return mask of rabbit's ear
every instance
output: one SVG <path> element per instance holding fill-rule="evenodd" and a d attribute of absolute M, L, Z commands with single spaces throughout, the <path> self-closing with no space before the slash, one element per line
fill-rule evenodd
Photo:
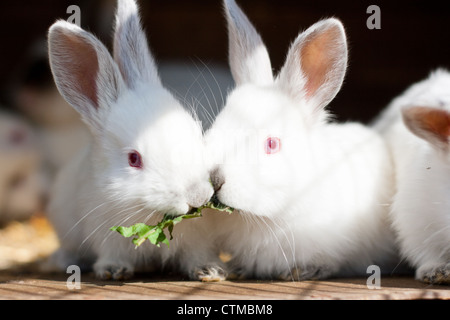
<path fill-rule="evenodd" d="M 160 80 L 154 60 L 150 52 L 146 36 L 142 28 L 137 5 L 134 0 L 119 0 L 117 8 L 114 41 L 114 58 L 119 67 L 121 73 L 128 87 L 132 89 L 140 82 L 156 84 L 160 84 Z"/>
<path fill-rule="evenodd" d="M 49 30 L 48 39 L 50 64 L 56 85 L 62 95 L 82 116 L 85 122 L 92 127 L 99 129 L 102 127 L 102 121 L 101 114 L 117 100 L 124 87 L 123 79 L 107 48 L 95 37 L 74 24 L 62 20 L 53 24 Z"/>
<path fill-rule="evenodd" d="M 319 22 L 313 25 L 304 32 L 299 35 L 292 45 L 288 53 L 286 61 L 280 72 L 277 80 L 282 88 L 287 90 L 290 95 L 296 98 L 308 100 L 318 113 L 336 96 L 342 85 L 346 70 L 348 56 L 346 38 L 344 29 L 340 21 L 336 19 L 328 19 Z"/>
<path fill-rule="evenodd" d="M 419 137 L 427 141 L 438 148 L 444 150 L 448 150 L 450 142 L 450 112 L 441 109 L 417 106 L 419 107 L 409 107 L 402 109 L 402 116 L 405 124 L 409 130 Z"/>
<path fill-rule="evenodd" d="M 264 85 L 273 83 L 273 76 L 270 59 L 266 48 L 260 36 L 246 16 L 237 5 L 234 0 L 224 0 L 224 5 L 228 26 L 229 48 L 229 63 L 233 77 L 237 85 L 249 83 Z"/>

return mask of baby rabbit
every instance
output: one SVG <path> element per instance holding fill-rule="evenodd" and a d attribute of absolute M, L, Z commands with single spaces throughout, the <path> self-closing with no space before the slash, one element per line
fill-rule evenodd
<path fill-rule="evenodd" d="M 62 95 L 80 114 L 92 133 L 92 142 L 60 174 L 53 189 L 49 215 L 61 240 L 61 249 L 55 254 L 47 267 L 63 270 L 70 264 L 89 267 L 93 264 L 95 275 L 102 279 L 122 279 L 131 277 L 135 271 L 150 271 L 165 267 L 172 267 L 193 279 L 212 280 L 223 277 L 219 259 L 212 244 L 208 239 L 209 231 L 202 218 L 186 220 L 175 227 L 170 247 L 146 244 L 135 250 L 131 241 L 110 230 L 111 226 L 130 225 L 140 222 L 155 224 L 161 220 L 163 214 L 179 215 L 187 213 L 191 208 L 201 206 L 209 200 L 213 193 L 207 168 L 202 159 L 204 144 L 200 125 L 161 84 L 154 61 L 148 49 L 146 37 L 140 24 L 137 5 L 134 0 L 118 0 L 114 41 L 114 59 L 102 43 L 91 34 L 68 22 L 58 21 L 49 30 L 49 49 L 50 63 L 56 84 Z"/>
<path fill-rule="evenodd" d="M 235 209 L 231 215 L 216 213 L 217 237 L 220 248 L 231 255 L 229 270 L 243 277 L 274 278 L 288 280 L 321 279 L 333 276 L 365 274 L 369 265 L 377 264 L 383 272 L 391 272 L 397 261 L 393 235 L 388 222 L 388 205 L 392 191 L 390 179 L 392 172 L 388 150 L 380 136 L 371 129 L 355 123 L 338 124 L 331 121 L 325 108 L 338 92 L 342 84 L 347 64 L 346 36 L 342 25 L 337 19 L 326 19 L 315 24 L 298 36 L 288 52 L 287 59 L 278 76 L 274 79 L 267 50 L 256 30 L 233 0 L 225 0 L 225 6 L 229 35 L 229 62 L 237 87 L 228 97 L 226 105 L 205 136 L 215 194 L 220 202 Z"/>
<path fill-rule="evenodd" d="M 36 146 L 35 138 L 33 129 L 24 121 L 20 118 L 7 112 L 1 111 L 0 114 L 0 225 L 8 222 L 12 220 L 20 220 L 28 218 L 33 214 L 42 209 L 42 203 L 43 189 L 41 183 L 41 177 L 39 172 L 40 164 L 40 154 Z"/>
<path fill-rule="evenodd" d="M 416 279 L 430 283 L 443 283 L 450 284 L 450 129 L 450 73 L 444 70 L 437 70 L 431 74 L 429 78 L 414 85 L 390 104 L 375 124 L 375 128 L 383 134 L 391 150 L 396 172 L 396 180 L 397 190 L 391 212 L 393 223 L 398 236 L 398 241 L 403 255 L 408 262 L 416 268 Z"/>

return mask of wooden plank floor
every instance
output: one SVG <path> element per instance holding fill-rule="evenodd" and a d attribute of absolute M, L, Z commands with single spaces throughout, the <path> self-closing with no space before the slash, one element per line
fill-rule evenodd
<path fill-rule="evenodd" d="M 0 275 L 0 299 L 43 300 L 66 299 L 86 299 L 91 300 L 118 299 L 122 300 L 129 299 L 137 300 L 144 299 L 154 300 L 158 299 L 209 300 L 266 300 L 273 299 L 280 300 L 321 299 L 372 300 L 399 299 L 403 300 L 412 299 L 443 299 L 450 300 L 450 286 L 432 286 L 421 283 L 410 278 L 382 278 L 380 289 L 369 290 L 366 285 L 366 279 L 339 279 L 323 281 L 286 282 L 272 281 L 229 281 L 210 283 L 206 283 L 173 279 L 163 279 L 155 277 L 139 277 L 135 280 L 123 282 L 101 281 L 96 280 L 90 275 L 82 275 L 81 282 L 81 289 L 69 289 L 66 282 L 68 275 L 60 275 L 24 274 L 2 271 Z"/>
<path fill-rule="evenodd" d="M 41 215 L 22 223 L 14 222 L 0 230 L 0 299 L 40 299 L 44 300 L 63 299 L 147 299 L 221 300 L 238 299 L 260 300 L 275 299 L 279 300 L 310 299 L 441 299 L 450 300 L 450 286 L 432 286 L 417 281 L 409 277 L 381 277 L 381 289 L 369 290 L 366 284 L 367 278 L 349 279 L 335 279 L 324 281 L 285 282 L 275 281 L 229 281 L 210 283 L 187 281 L 173 276 L 169 277 L 152 274 L 148 275 L 139 275 L 133 280 L 124 282 L 98 281 L 90 274 L 81 274 L 81 289 L 70 290 L 67 286 L 67 280 L 70 274 L 42 274 L 35 272 L 36 268 L 30 268 L 36 260 L 46 256 L 57 248 L 57 240 L 48 223 Z"/>

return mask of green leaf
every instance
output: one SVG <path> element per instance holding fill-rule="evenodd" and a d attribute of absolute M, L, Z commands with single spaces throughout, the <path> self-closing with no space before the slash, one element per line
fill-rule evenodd
<path fill-rule="evenodd" d="M 199 208 L 198 209 L 200 213 L 202 209 L 207 208 L 213 209 L 219 211 L 226 212 L 230 214 L 234 211 L 234 208 L 232 208 L 220 202 L 217 198 L 218 197 L 213 196 L 211 200 L 203 206 Z"/>
<path fill-rule="evenodd" d="M 149 226 L 143 223 L 139 223 L 129 227 L 121 227 L 123 226 L 116 227 L 112 227 L 111 229 L 112 231 L 116 231 L 118 232 L 125 237 L 131 237 L 136 235 L 141 236 L 151 231 L 153 227 L 154 226 Z"/>
<path fill-rule="evenodd" d="M 147 239 L 153 244 L 159 247 L 160 246 L 160 242 L 165 242 L 165 240 L 167 240 L 163 230 L 162 228 L 157 228 L 156 227 L 155 232 L 151 233 L 146 239 L 145 237 L 144 240 Z"/>
<path fill-rule="evenodd" d="M 171 240 L 173 239 L 173 234 L 174 226 L 184 220 L 187 219 L 197 218 L 202 216 L 201 211 L 206 208 L 232 213 L 234 209 L 227 206 L 219 202 L 217 198 L 213 197 L 210 202 L 199 208 L 194 208 L 186 214 L 175 217 L 165 214 L 162 220 L 155 225 L 147 225 L 143 223 L 138 223 L 129 227 L 115 226 L 109 229 L 118 232 L 123 236 L 128 238 L 130 237 L 134 237 L 132 241 L 136 248 L 143 244 L 147 240 L 154 245 L 160 247 L 161 242 L 165 244 L 169 247 L 169 241 L 163 229 L 167 229 Z"/>
<path fill-rule="evenodd" d="M 161 243 L 166 244 L 169 248 L 169 240 L 164 232 L 164 229 L 168 229 L 171 241 L 173 238 L 173 234 L 174 225 L 180 222 L 184 219 L 189 219 L 194 218 L 201 217 L 201 212 L 195 212 L 184 215 L 173 217 L 169 215 L 165 215 L 161 221 L 155 225 L 148 225 L 141 223 L 136 224 L 129 227 L 117 226 L 110 228 L 110 230 L 119 232 L 123 236 L 128 238 L 130 237 L 134 237 L 132 241 L 136 248 L 143 244 L 147 239 L 151 243 L 159 247 Z"/>

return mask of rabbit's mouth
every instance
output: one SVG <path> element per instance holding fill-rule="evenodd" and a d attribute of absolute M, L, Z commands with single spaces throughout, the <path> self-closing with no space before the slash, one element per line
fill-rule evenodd
<path fill-rule="evenodd" d="M 224 211 L 230 213 L 232 213 L 235 209 L 225 204 L 220 201 L 217 195 L 217 193 L 214 193 L 209 202 L 207 202 L 211 204 L 210 208 L 215 209 L 220 211 Z"/>
<path fill-rule="evenodd" d="M 188 214 L 201 213 L 202 210 L 206 208 L 229 213 L 230 215 L 235 209 L 222 203 L 218 198 L 216 193 L 214 193 L 210 200 L 205 204 L 202 206 L 198 208 L 192 208 L 188 213 Z"/>

